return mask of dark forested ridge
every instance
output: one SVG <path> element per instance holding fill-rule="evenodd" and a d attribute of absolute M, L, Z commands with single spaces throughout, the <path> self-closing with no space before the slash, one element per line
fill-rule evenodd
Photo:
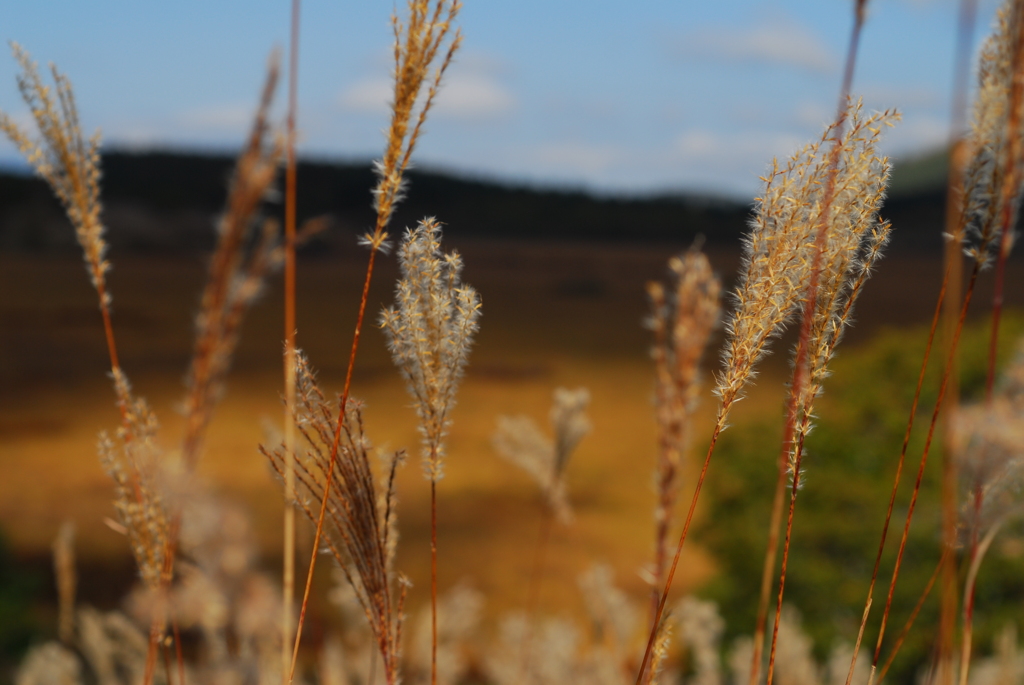
<path fill-rule="evenodd" d="M 414 170 L 409 173 L 409 192 L 392 225 L 407 226 L 428 215 L 442 219 L 450 236 L 603 241 L 654 241 L 687 244 L 700 234 L 712 244 L 737 244 L 749 218 L 750 206 L 741 202 L 683 194 L 627 197 L 602 196 L 582 191 L 532 188 L 463 178 L 448 174 Z M 103 157 L 105 218 L 114 249 L 155 250 L 203 250 L 213 245 L 212 221 L 223 204 L 233 159 L 227 156 L 156 152 L 138 153 L 112 152 Z M 351 236 L 364 232 L 373 222 L 370 192 L 375 180 L 370 164 L 339 164 L 307 161 L 299 164 L 299 219 L 328 214 L 332 227 L 308 249 L 326 251 L 352 243 Z M 60 209 L 41 180 L 14 174 L 0 174 L 0 249 L 70 249 L 75 241 Z M 938 247 L 944 195 L 941 185 L 916 183 L 888 200 L 885 215 L 896 225 L 896 247 Z M 281 205 L 272 198 L 267 211 L 279 214 Z"/>

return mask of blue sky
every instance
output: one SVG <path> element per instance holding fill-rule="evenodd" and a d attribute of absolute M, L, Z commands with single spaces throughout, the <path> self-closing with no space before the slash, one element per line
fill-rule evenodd
<path fill-rule="evenodd" d="M 573 186 L 611 192 L 705 191 L 749 198 L 773 155 L 783 157 L 818 134 L 834 108 L 842 59 L 851 23 L 850 0 L 633 0 L 465 0 L 459 23 L 466 38 L 415 160 L 419 166 L 530 184 Z M 178 0 L 170 4 L 127 0 L 22 0 L 0 8 L 0 39 L 18 41 L 42 64 L 53 61 L 73 79 L 85 127 L 102 129 L 107 146 L 232 150 L 243 137 L 271 48 L 286 44 L 289 0 Z M 376 0 L 306 0 L 303 5 L 299 122 L 302 154 L 325 158 L 366 159 L 380 155 L 385 127 L 392 2 Z M 887 134 L 887 151 L 896 156 L 909 156 L 941 146 L 947 135 L 957 0 L 872 0 L 854 86 L 869 108 L 898 107 L 905 121 Z M 0 56 L 0 108 L 24 120 L 28 116 L 16 92 L 13 60 Z M 980 0 L 976 46 L 990 28 L 996 0 Z M 0 142 L 0 162 L 13 161 L 13 147 Z"/>

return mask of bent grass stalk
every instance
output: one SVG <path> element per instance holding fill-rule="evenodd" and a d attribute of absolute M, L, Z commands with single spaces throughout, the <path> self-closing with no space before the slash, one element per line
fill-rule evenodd
<path fill-rule="evenodd" d="M 393 15 L 395 78 L 391 107 L 392 113 L 384 156 L 376 168 L 380 181 L 373 192 L 377 214 L 374 230 L 361 240 L 370 250 L 339 408 L 330 460 L 332 465 L 336 460 L 367 303 L 377 252 L 386 249 L 388 236 L 386 228 L 404 189 L 403 178 L 424 123 L 439 89 L 442 78 L 461 43 L 461 33 L 456 29 L 440 67 L 436 70 L 411 132 L 408 128 L 424 83 L 429 78 L 429 70 L 450 32 L 452 24 L 461 6 L 458 0 L 435 0 L 431 12 L 429 0 L 410 0 L 408 24 L 404 25 Z M 328 470 L 323 501 L 316 525 L 309 565 L 292 653 L 288 682 L 293 681 L 307 608 L 332 481 L 333 467 Z M 431 679 L 436 683 L 436 592 L 432 592 L 433 637 Z M 436 585 L 436 573 L 432 582 Z"/>
<path fill-rule="evenodd" d="M 959 685 L 967 685 L 972 645 L 974 601 L 975 586 L 979 569 L 988 550 L 1005 521 L 1005 517 L 993 524 L 982 540 L 973 549 L 970 563 L 964 584 L 963 625 Z"/>
<path fill-rule="evenodd" d="M 815 248 L 797 347 L 793 378 L 783 437 L 783 450 L 789 451 L 794 442 L 798 399 L 802 397 L 805 385 L 811 382 L 811 368 L 807 356 L 818 297 L 818 289 L 832 206 L 835 197 L 840 158 L 842 152 L 841 139 L 849 111 L 848 99 L 852 84 L 866 8 L 866 0 L 857 0 L 854 7 L 854 17 L 840 90 L 835 127 L 836 134 L 829 157 L 828 172 L 815 243 Z M 795 506 L 800 482 L 804 432 L 803 430 L 790 467 L 792 482 L 786 532 L 781 565 L 775 618 L 766 680 L 768 685 L 773 681 L 777 645 Z M 760 645 L 755 643 L 756 664 L 751 669 L 756 673 L 760 664 Z M 781 517 L 772 513 L 773 524 L 781 524 Z M 774 558 L 764 564 L 769 569 L 774 566 Z M 764 641 L 762 629 L 754 635 Z M 863 633 L 863 627 L 858 634 L 858 647 Z M 766 556 L 773 558 L 774 554 L 770 549 Z M 863 612 L 866 618 L 870 603 Z M 809 393 L 808 404 L 813 397 L 813 393 Z M 777 545 L 778 533 L 773 535 Z"/>
<path fill-rule="evenodd" d="M 30 108 L 42 140 L 34 140 L 7 114 L 0 110 L 0 129 L 14 144 L 39 176 L 44 179 L 61 202 L 74 229 L 85 259 L 87 270 L 97 294 L 112 375 L 116 378 L 121 372 L 110 307 L 112 299 L 105 279 L 111 264 L 105 259 L 108 247 L 104 237 L 106 230 L 101 218 L 99 151 L 101 138 L 98 130 L 86 143 L 83 139 L 71 81 L 51 63 L 50 68 L 58 100 L 53 99 L 53 91 L 43 84 L 36 65 L 28 53 L 17 43 L 11 42 L 12 53 L 21 70 L 17 78 L 18 88 L 23 99 Z M 123 427 L 127 430 L 130 422 L 124 398 L 117 396 L 117 403 Z"/>
<path fill-rule="evenodd" d="M 871 685 L 879 658 L 894 592 L 935 429 L 955 364 L 955 356 L 966 316 L 980 272 L 986 264 L 991 247 L 1000 237 L 999 232 L 1019 186 L 1020 112 L 1022 97 L 1019 76 L 1023 62 L 1024 13 L 1019 6 L 1008 3 L 1001 11 L 996 32 L 989 40 L 982 56 L 981 81 L 972 132 L 974 157 L 968 168 L 964 186 L 966 190 L 961 225 L 976 233 L 977 244 L 967 250 L 974 262 L 959 314 L 949 343 L 935 407 L 932 413 L 889 588 L 869 680 Z M 994 196 L 991 189 L 998 189 L 997 202 L 988 202 L 980 199 Z M 1000 102 L 1000 97 L 1009 100 L 1004 107 Z M 913 422 L 913 413 L 907 423 Z"/>
<path fill-rule="evenodd" d="M 731 409 L 752 376 L 758 361 L 768 352 L 770 340 L 780 332 L 802 305 L 817 246 L 819 195 L 829 175 L 829 160 L 820 154 L 821 145 L 836 135 L 835 126 L 830 126 L 819 141 L 806 146 L 781 167 L 777 160 L 764 180 L 766 187 L 757 203 L 751 231 L 745 244 L 745 266 L 734 295 L 737 305 L 727 327 L 728 336 L 723 354 L 725 369 L 718 375 L 715 393 L 720 397 L 718 413 L 709 445 L 659 604 L 637 678 L 638 685 L 643 682 L 671 585 L 713 453 Z M 827 264 L 837 264 L 844 251 L 856 246 L 859 240 L 854 233 L 847 232 L 828 246 Z M 886 111 L 862 123 L 874 138 L 878 133 L 872 126 L 880 127 L 898 115 Z M 856 214 L 863 209 L 855 200 L 857 196 L 845 182 L 842 190 L 850 212 Z M 853 150 L 849 161 L 857 163 L 857 173 L 864 173 L 865 158 Z M 868 144 L 868 139 L 863 137 L 850 141 L 854 148 Z"/>

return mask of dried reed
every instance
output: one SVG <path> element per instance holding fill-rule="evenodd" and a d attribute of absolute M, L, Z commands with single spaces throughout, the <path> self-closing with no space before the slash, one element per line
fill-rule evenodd
<path fill-rule="evenodd" d="M 850 321 L 852 307 L 889 237 L 890 225 L 877 217 L 888 181 L 890 164 L 876 152 L 882 126 L 891 125 L 899 116 L 889 111 L 862 120 L 858 106 L 851 106 L 838 122 L 848 122 L 847 130 L 834 138 L 833 147 L 817 164 L 824 165 L 832 190 L 831 199 L 817 187 L 807 186 L 793 195 L 795 202 L 811 210 L 807 217 L 814 231 L 820 231 L 825 240 L 814 243 L 823 247 L 815 256 L 813 287 L 806 296 L 815 298 L 815 302 L 805 304 L 804 325 L 806 335 L 802 334 L 794 360 L 794 376 L 787 419 L 788 430 L 783 442 L 790 484 L 790 500 L 780 574 L 775 623 L 767 675 L 768 685 L 772 682 L 775 646 L 779 627 L 794 509 L 802 477 L 803 444 L 811 427 L 814 400 L 821 392 L 835 348 Z M 770 540 L 766 569 L 774 567 Z M 757 631 L 755 635 L 755 656 L 759 648 Z M 763 596 L 759 611 L 766 603 Z"/>
<path fill-rule="evenodd" d="M 461 33 L 457 30 L 452 34 L 453 23 L 461 6 L 459 0 L 408 0 L 408 17 L 404 25 L 395 13 L 392 18 L 394 37 L 394 84 L 390 123 L 384 156 L 376 166 L 379 182 L 373 192 L 375 209 L 377 216 L 373 232 L 365 235 L 361 242 L 371 248 L 359 306 L 340 404 L 343 409 L 348 400 L 377 252 L 387 249 L 387 227 L 395 207 L 405 191 L 403 178 L 444 74 L 461 43 Z M 322 507 L 317 524 L 296 634 L 291 668 L 294 672 L 326 509 Z M 335 452 L 340 439 L 345 411 L 340 410 L 335 429 Z M 448 46 L 440 65 L 431 76 L 430 71 L 446 41 Z M 436 618 L 436 581 L 432 585 L 432 606 Z M 426 95 L 417 111 L 424 85 L 429 81 Z M 436 685 L 436 663 L 432 667 L 432 685 Z M 436 625 L 433 652 L 436 660 Z M 331 482 L 329 477 L 325 489 L 330 490 Z M 415 117 L 415 123 L 410 130 L 410 124 Z"/>
<path fill-rule="evenodd" d="M 573 390 L 558 387 L 554 392 L 549 418 L 553 431 L 553 439 L 544 435 L 533 420 L 526 416 L 499 416 L 497 428 L 492 438 L 492 443 L 497 452 L 511 463 L 526 471 L 533 479 L 540 489 L 547 512 L 564 524 L 570 523 L 573 517 L 571 507 L 568 501 L 564 477 L 567 464 L 579 443 L 590 431 L 592 427 L 585 413 L 590 400 L 589 392 L 584 388 Z"/>
<path fill-rule="evenodd" d="M 196 321 L 196 341 L 187 381 L 187 392 L 184 404 L 186 423 L 182 452 L 186 467 L 193 469 L 199 457 L 203 438 L 215 404 L 223 392 L 224 381 L 237 343 L 244 314 L 260 292 L 266 275 L 281 264 L 284 255 L 278 244 L 279 227 L 274 220 L 261 220 L 259 210 L 277 178 L 282 150 L 282 141 L 272 130 L 268 118 L 278 78 L 278 59 L 276 53 L 271 59 L 256 115 L 245 146 L 238 158 L 229 187 L 225 211 L 218 222 L 218 244 L 210 262 L 209 272 Z"/>
<path fill-rule="evenodd" d="M 21 96 L 30 109 L 41 139 L 35 140 L 8 115 L 0 110 L 0 130 L 11 140 L 33 168 L 49 185 L 64 207 L 84 254 L 87 270 L 99 297 L 99 303 L 112 371 L 116 375 L 120 368 L 110 314 L 111 300 L 105 279 L 111 264 L 106 260 L 107 246 L 104 238 L 105 228 L 101 220 L 100 181 L 100 135 L 98 131 L 87 141 L 83 139 L 71 81 L 53 65 L 49 65 L 55 88 L 44 85 L 36 65 L 25 50 L 16 43 L 11 43 L 12 52 L 22 72 L 16 78 Z M 123 423 L 127 423 L 125 409 L 121 407 Z"/>
<path fill-rule="evenodd" d="M 654 482 L 657 498 L 654 517 L 656 529 L 651 584 L 652 621 L 657 609 L 659 590 L 663 583 L 667 556 L 667 539 L 679 488 L 678 477 L 690 438 L 690 428 L 699 395 L 699 364 L 711 333 L 720 316 L 720 282 L 713 273 L 706 256 L 695 247 L 668 262 L 671 275 L 669 289 L 656 281 L 646 285 L 652 313 L 648 323 L 654 337 L 651 353 L 655 368 L 655 414 L 658 426 L 658 454 L 654 474 Z"/>
<path fill-rule="evenodd" d="M 450 423 L 449 414 L 455 403 L 455 392 L 463 374 L 480 313 L 480 299 L 474 289 L 461 283 L 462 259 L 456 252 L 444 254 L 440 248 L 441 228 L 433 218 L 423 220 L 416 229 L 407 231 L 398 254 L 402 277 L 396 286 L 396 305 L 382 312 L 380 323 L 388 338 L 388 345 L 396 365 L 404 378 L 418 415 L 423 468 L 431 486 L 431 591 L 433 644 L 431 666 L 431 684 L 436 683 L 437 608 L 437 521 L 436 484 L 443 474 L 444 442 Z"/>
<path fill-rule="evenodd" d="M 724 370 L 718 374 L 715 392 L 721 400 L 708 452 L 699 476 L 677 549 L 652 624 L 658 625 L 713 451 L 732 407 L 755 372 L 757 362 L 768 352 L 769 343 L 799 310 L 816 265 L 835 281 L 837 304 L 847 293 L 846 272 L 875 228 L 873 216 L 882 197 L 887 162 L 873 154 L 882 126 L 891 125 L 899 116 L 890 110 L 861 120 L 859 103 L 848 103 L 849 114 L 856 122 L 844 133 L 840 122 L 829 126 L 820 140 L 807 146 L 781 167 L 774 161 L 762 196 L 757 199 L 750 233 L 744 244 L 745 259 L 735 297 L 736 307 L 726 326 L 727 338 L 723 354 Z M 637 680 L 641 684 L 654 640 L 653 629 Z M 827 227 L 826 240 L 819 246 L 818 236 L 821 224 Z M 836 143 L 829 155 L 820 148 L 832 139 Z M 835 169 L 832 198 L 825 192 Z"/>
<path fill-rule="evenodd" d="M 376 484 L 370 462 L 371 446 L 363 427 L 361 405 L 351 400 L 344 413 L 341 444 L 335 453 L 333 418 L 337 410 L 323 395 L 304 356 L 297 353 L 296 380 L 296 426 L 306 446 L 302 452 L 288 452 L 283 445 L 273 450 L 260 447 L 283 480 L 289 459 L 293 459 L 299 496 L 295 504 L 314 523 L 318 523 L 321 508 L 327 511 L 324 544 L 342 570 L 364 613 L 382 659 L 386 681 L 391 685 L 398 682 L 403 607 L 406 581 L 395 577 L 392 566 L 396 541 L 395 473 L 403 458 L 401 451 L 386 459 L 384 481 Z M 328 490 L 328 482 L 336 486 Z"/>
<path fill-rule="evenodd" d="M 1022 34 L 1024 30 L 1024 13 L 1019 2 L 1008 1 L 998 12 L 995 30 L 984 45 L 979 64 L 979 86 L 970 133 L 969 146 L 973 154 L 964 174 L 964 199 L 960 219 L 961 233 L 967 236 L 966 254 L 974 262 L 956 322 L 952 330 L 935 406 L 928 429 L 892 575 L 875 651 L 871 684 L 879 659 L 892 599 L 936 426 L 953 370 L 959 339 L 979 274 L 989 263 L 994 246 L 1000 243 L 1001 222 L 1009 211 L 1015 216 L 1017 197 L 1020 191 L 1020 110 L 1023 98 L 1016 76 L 1024 62 Z M 878 555 L 880 559 L 900 473 L 916 409 L 916 402 L 910 416 Z M 932 328 L 933 336 L 945 288 L 943 283 Z M 923 379 L 926 357 L 920 373 Z"/>
<path fill-rule="evenodd" d="M 58 637 L 65 644 L 71 644 L 74 638 L 75 627 L 74 618 L 75 597 L 77 586 L 77 573 L 75 560 L 74 541 L 75 529 L 73 521 L 67 520 L 61 526 L 52 546 L 55 576 L 58 593 Z"/>
<path fill-rule="evenodd" d="M 284 235 L 284 343 L 283 363 L 284 399 L 283 435 L 286 453 L 294 453 L 295 437 L 294 417 L 296 393 L 295 385 L 296 323 L 295 309 L 296 293 L 296 265 L 295 261 L 297 204 L 296 124 L 298 104 L 297 88 L 298 84 L 299 28 L 301 0 L 292 0 L 289 48 L 288 107 L 286 126 L 286 153 Z M 282 594 L 283 606 L 291 608 L 294 599 L 295 527 L 295 510 L 291 503 L 295 498 L 295 477 L 293 460 L 287 460 L 284 477 L 284 491 Z M 282 685 L 287 685 L 290 671 L 289 656 L 292 629 L 290 609 L 282 612 L 281 638 Z"/>
<path fill-rule="evenodd" d="M 402 277 L 396 286 L 396 305 L 381 312 L 380 325 L 387 335 L 389 349 L 413 399 L 419 420 L 422 459 L 425 476 L 433 483 L 443 478 L 444 442 L 450 423 L 449 414 L 455 403 L 455 393 L 463 374 L 480 313 L 480 299 L 475 290 L 461 282 L 462 259 L 457 252 L 443 253 L 440 246 L 441 226 L 432 218 L 421 222 L 417 228 L 407 232 L 398 254 Z"/>

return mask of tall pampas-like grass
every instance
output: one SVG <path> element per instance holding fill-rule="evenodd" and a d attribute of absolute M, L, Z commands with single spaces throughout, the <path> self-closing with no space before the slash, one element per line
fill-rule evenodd
<path fill-rule="evenodd" d="M 660 589 L 663 583 L 667 558 L 668 533 L 678 493 L 680 472 L 690 439 L 690 430 L 700 391 L 699 364 L 710 336 L 719 319 L 721 286 L 706 256 L 697 249 L 692 249 L 670 260 L 671 281 L 668 287 L 659 282 L 651 282 L 646 286 L 652 312 L 647 324 L 654 336 L 651 354 L 655 369 L 655 415 L 658 427 L 658 452 L 654 474 L 654 482 L 656 495 L 654 560 L 650 578 L 652 587 L 652 616 L 656 613 Z"/>
<path fill-rule="evenodd" d="M 474 289 L 461 281 L 462 260 L 457 252 L 442 253 L 440 224 L 431 218 L 425 220 L 416 228 L 407 232 L 398 253 L 401 275 L 396 288 L 395 305 L 382 311 L 380 325 L 386 335 L 395 364 L 404 378 L 418 415 L 423 467 L 426 476 L 433 484 L 442 478 L 445 455 L 444 441 L 451 422 L 449 415 L 455 403 L 456 390 L 463 375 L 480 314 L 480 298 Z"/>
<path fill-rule="evenodd" d="M 439 91 L 444 74 L 461 44 L 461 34 L 453 25 L 462 4 L 457 0 L 408 0 L 406 18 L 403 23 L 396 12 L 392 17 L 394 66 L 390 124 L 386 131 L 385 153 L 376 166 L 379 182 L 372 192 L 376 219 L 373 231 L 364 235 L 360 242 L 370 250 L 335 428 L 334 451 L 338 448 L 358 350 L 377 253 L 389 249 L 387 228 L 396 206 L 405 193 L 404 176 L 430 110 Z M 322 508 L 318 519 L 295 639 L 289 680 L 293 677 L 314 573 L 326 509 Z M 434 638 L 431 682 L 436 684 L 436 628 Z M 432 610 L 436 616 L 436 588 L 432 587 Z M 325 487 L 329 493 L 332 483 L 329 476 Z"/>
<path fill-rule="evenodd" d="M 276 60 L 271 61 L 253 128 L 232 177 L 227 205 L 218 226 L 218 240 L 197 319 L 196 343 L 188 376 L 185 406 L 186 426 L 181 453 L 184 475 L 173 478 L 156 439 L 158 421 L 144 400 L 135 398 L 118 360 L 111 318 L 111 296 L 105 279 L 109 268 L 100 199 L 99 136 L 83 141 L 71 82 L 53 66 L 54 89 L 45 85 L 27 53 L 15 44 L 12 49 L 23 72 L 17 77 L 22 96 L 31 109 L 42 140 L 36 142 L 6 115 L 0 113 L 0 127 L 52 188 L 64 206 L 82 248 L 89 274 L 98 296 L 107 342 L 116 400 L 122 420 L 114 438 L 101 434 L 99 447 L 101 462 L 116 484 L 115 505 L 145 586 L 165 594 L 174 576 L 174 565 L 181 518 L 180 501 L 167 485 L 187 477 L 195 469 L 204 435 L 230 365 L 244 315 L 259 293 L 264 279 L 281 261 L 275 222 L 259 222 L 259 209 L 276 176 L 281 147 L 275 142 L 265 143 L 270 131 L 268 115 L 277 78 Z M 144 682 L 152 682 L 157 646 L 164 632 L 166 607 L 158 602 L 153 614 Z"/>
<path fill-rule="evenodd" d="M 853 306 L 889 238 L 891 226 L 878 217 L 889 179 L 890 163 L 876 151 L 882 128 L 900 119 L 896 112 L 884 112 L 865 119 L 861 117 L 859 104 L 847 103 L 848 111 L 837 120 L 847 126 L 841 138 L 836 137 L 828 156 L 828 183 L 832 190 L 830 202 L 815 212 L 816 248 L 811 277 L 804 309 L 801 336 L 794 354 L 794 375 L 787 414 L 787 430 L 780 456 L 768 551 L 763 578 L 770 576 L 781 517 L 779 492 L 785 483 L 785 473 L 790 477 L 790 498 L 767 680 L 770 685 L 773 675 L 795 505 L 801 484 L 804 441 L 811 428 L 814 399 L 821 393 L 835 349 L 851 319 Z M 755 659 L 764 633 L 762 613 L 767 607 L 766 595 L 762 592 L 755 638 Z M 759 664 L 755 663 L 752 670 L 756 673 Z"/>
<path fill-rule="evenodd" d="M 306 447 L 290 454 L 283 445 L 274 449 L 261 448 L 283 481 L 288 460 L 293 460 L 298 488 L 296 506 L 316 525 L 321 507 L 327 510 L 324 543 L 353 589 L 371 630 L 383 663 L 386 680 L 390 685 L 398 682 L 403 605 L 406 580 L 396 577 L 392 568 L 396 539 L 395 475 L 404 455 L 398 452 L 386 459 L 384 482 L 376 483 L 370 459 L 371 445 L 365 433 L 360 404 L 351 400 L 345 411 L 341 444 L 335 453 L 333 445 L 335 407 L 324 396 L 306 359 L 297 354 L 295 423 Z M 328 480 L 336 486 L 327 488 Z"/>
<path fill-rule="evenodd" d="M 894 110 L 863 117 L 859 101 L 848 101 L 844 116 L 852 122 L 848 128 L 838 122 L 829 126 L 819 140 L 804 147 L 783 165 L 773 161 L 762 195 L 755 200 L 755 213 L 744 246 L 744 262 L 734 296 L 735 307 L 726 324 L 727 337 L 723 354 L 723 368 L 716 377 L 715 393 L 720 400 L 710 444 L 697 482 L 673 561 L 670 565 L 636 684 L 642 683 L 674 575 L 713 452 L 731 410 L 756 372 L 757 363 L 768 353 L 771 342 L 804 307 L 807 284 L 821 275 L 824 283 L 833 282 L 833 300 L 848 289 L 848 271 L 876 226 L 875 215 L 884 193 L 887 162 L 875 153 L 882 130 L 900 118 Z M 814 296 L 816 302 L 828 289 Z M 817 239 L 824 229 L 824 241 Z"/>
<path fill-rule="evenodd" d="M 591 399 L 585 387 L 574 390 L 556 388 L 549 417 L 554 437 L 546 437 L 532 419 L 526 416 L 499 416 L 497 428 L 492 438 L 493 447 L 505 459 L 528 473 L 540 488 L 547 515 L 552 515 L 565 525 L 573 520 L 572 508 L 569 503 L 564 478 L 567 465 L 580 442 L 593 429 L 585 411 Z"/>

